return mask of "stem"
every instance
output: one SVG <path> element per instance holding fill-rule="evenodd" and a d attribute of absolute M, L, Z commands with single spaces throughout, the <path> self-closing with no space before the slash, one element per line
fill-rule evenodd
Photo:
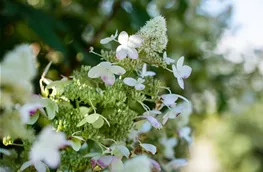
<path fill-rule="evenodd" d="M 96 112 L 96 110 L 90 99 L 89 100 L 90 104 L 92 108 L 94 111 L 95 114 Z"/>

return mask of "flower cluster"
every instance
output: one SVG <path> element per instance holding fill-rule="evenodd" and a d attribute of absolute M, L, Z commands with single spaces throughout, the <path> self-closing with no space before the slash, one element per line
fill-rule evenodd
<path fill-rule="evenodd" d="M 70 78 L 65 77 L 57 81 L 53 81 L 45 77 L 51 64 L 47 66 L 40 80 L 42 96 L 30 94 L 26 101 L 17 105 L 16 110 L 20 116 L 23 125 L 34 125 L 42 116 L 51 126 L 45 127 L 34 142 L 26 144 L 25 154 L 29 154 L 29 161 L 25 162 L 20 169 L 21 171 L 32 165 L 40 172 L 45 171 L 47 167 L 58 168 L 63 171 L 71 169 L 75 171 L 84 171 L 91 167 L 95 171 L 108 168 L 112 171 L 139 171 L 148 172 L 161 170 L 161 165 L 153 159 L 141 154 L 155 155 L 158 147 L 139 138 L 140 134 L 153 128 L 161 130 L 169 119 L 174 119 L 184 111 L 182 107 L 177 106 L 177 102 L 182 101 L 189 103 L 187 99 L 177 94 L 173 94 L 158 78 L 158 74 L 152 70 L 159 68 L 172 72 L 180 87 L 184 89 L 184 80 L 191 75 L 191 67 L 183 65 L 184 57 L 180 58 L 175 65 L 175 60 L 167 56 L 165 49 L 167 44 L 166 23 L 163 17 L 159 16 L 149 21 L 135 34 L 130 36 L 124 31 L 115 34 L 101 40 L 100 44 L 107 44 L 113 41 L 118 43 L 115 51 L 109 50 L 103 50 L 100 55 L 92 50 L 90 52 L 102 57 L 103 61 L 94 67 L 84 66 L 79 70 L 74 72 Z M 162 145 L 170 144 L 165 148 L 166 158 L 173 158 L 173 149 L 177 142 L 175 138 L 161 140 Z M 186 127 L 178 130 L 180 138 L 192 143 L 190 135 L 191 129 Z M 31 71 L 32 66 L 28 66 L 29 77 L 23 80 L 31 80 L 35 73 Z M 180 165 L 177 159 L 171 162 L 171 166 Z M 1 68 L 12 66 L 6 62 Z M 89 166 L 85 163 L 90 160 Z M 28 57 L 27 53 L 21 53 Z M 9 83 L 7 77 L 5 83 Z M 165 164 L 162 168 L 166 168 Z"/>

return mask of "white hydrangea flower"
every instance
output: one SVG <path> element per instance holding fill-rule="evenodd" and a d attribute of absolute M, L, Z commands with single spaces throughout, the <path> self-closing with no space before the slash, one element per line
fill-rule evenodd
<path fill-rule="evenodd" d="M 102 62 L 98 65 L 93 67 L 89 70 L 88 75 L 91 78 L 96 78 L 100 77 L 104 82 L 105 84 L 109 85 L 113 85 L 115 81 L 115 77 L 114 74 L 119 75 L 121 75 L 125 73 L 126 71 L 125 69 L 119 66 L 113 64 L 109 62 Z"/>
<path fill-rule="evenodd" d="M 36 141 L 33 145 L 30 152 L 30 160 L 34 163 L 38 162 L 43 161 L 51 168 L 55 168 L 59 165 L 60 161 L 60 154 L 59 149 L 63 146 L 68 144 L 65 134 L 61 132 L 57 132 L 52 129 L 52 127 L 48 126 L 42 130 Z"/>
<path fill-rule="evenodd" d="M 167 65 L 171 65 L 169 64 L 175 63 L 175 60 L 169 57 L 167 57 L 167 55 L 166 50 L 163 54 L 163 60 Z"/>
<path fill-rule="evenodd" d="M 149 76 L 153 76 L 157 74 L 156 73 L 152 71 L 147 71 L 147 64 L 144 63 L 143 65 L 142 72 L 141 71 L 140 75 L 142 78 Z"/>
<path fill-rule="evenodd" d="M 182 128 L 178 131 L 179 135 L 179 137 L 185 139 L 190 145 L 192 143 L 192 139 L 190 135 L 191 133 L 191 128 L 189 127 L 184 127 Z"/>
<path fill-rule="evenodd" d="M 165 94 L 161 96 L 162 101 L 164 105 L 169 107 L 175 105 L 175 101 L 179 98 L 178 97 L 176 94 Z"/>
<path fill-rule="evenodd" d="M 44 172 L 48 169 L 47 165 L 52 168 L 56 168 L 59 165 L 60 161 L 60 154 L 59 149 L 64 146 L 66 145 L 70 145 L 70 142 L 66 140 L 66 137 L 64 133 L 54 131 L 51 126 L 48 126 L 43 129 L 31 148 L 30 155 L 30 160 L 24 163 L 18 171 L 22 171 L 29 167 L 29 166 L 34 165 L 34 166 L 38 172 Z"/>
<path fill-rule="evenodd" d="M 19 108 L 19 113 L 21 117 L 23 123 L 28 123 L 30 119 L 30 116 L 35 114 L 38 109 L 43 107 L 42 106 L 40 103 L 36 102 L 37 103 L 28 103 Z"/>
<path fill-rule="evenodd" d="M 173 159 L 174 157 L 174 147 L 177 145 L 178 141 L 177 139 L 173 137 L 168 139 L 169 138 L 163 137 L 160 141 L 160 142 L 164 147 L 165 148 L 164 152 L 164 156 L 169 159 Z"/>
<path fill-rule="evenodd" d="M 142 47 L 140 47 L 140 50 L 144 50 L 146 53 L 151 55 L 154 52 L 162 53 L 165 48 L 166 48 L 168 40 L 167 37 L 167 33 L 166 35 L 167 30 L 165 18 L 161 16 L 158 16 L 150 20 L 140 29 L 138 33 L 142 38 L 144 41 Z"/>
<path fill-rule="evenodd" d="M 36 75 L 36 71 L 35 56 L 33 52 L 33 50 L 29 44 L 23 44 L 18 46 L 14 48 L 14 50 L 7 53 L 4 57 L 4 59 L 0 66 L 1 76 L 1 82 L 10 82 L 12 83 L 17 81 L 18 80 L 25 80 L 30 81 Z"/>
<path fill-rule="evenodd" d="M 102 44 L 106 44 L 116 39 L 118 35 L 118 30 L 116 30 L 115 34 L 110 36 L 111 37 L 107 37 L 100 40 L 101 45 Z"/>
<path fill-rule="evenodd" d="M 161 111 L 156 110 L 152 110 L 150 111 L 144 112 L 143 115 L 138 117 L 139 118 L 143 118 L 147 119 L 147 120 L 153 127 L 157 129 L 161 129 L 162 127 L 161 123 L 153 116 L 161 114 Z"/>
<path fill-rule="evenodd" d="M 174 75 L 177 79 L 179 85 L 183 90 L 184 88 L 184 83 L 183 79 L 185 79 L 189 77 L 191 73 L 192 70 L 190 66 L 184 65 L 183 66 L 184 58 L 185 57 L 181 57 L 177 62 L 176 66 L 174 65 L 172 65 L 173 73 Z"/>
<path fill-rule="evenodd" d="M 118 46 L 116 50 L 116 57 L 120 60 L 121 60 L 127 57 L 127 56 L 131 58 L 132 59 L 137 59 L 138 57 L 138 53 L 136 49 L 134 48 L 137 48 L 141 46 L 143 41 L 141 37 L 138 35 L 131 35 L 130 38 L 126 31 L 122 31 L 119 35 L 118 37 L 118 41 L 121 45 Z"/>
<path fill-rule="evenodd" d="M 129 77 L 127 77 L 123 80 L 126 85 L 133 87 L 135 87 L 136 90 L 142 90 L 146 87 L 145 86 L 143 83 L 146 81 L 144 79 L 140 78 L 137 79 L 137 80 L 133 78 Z"/>
<path fill-rule="evenodd" d="M 173 105 L 172 105 L 170 110 L 163 116 L 163 126 L 167 121 L 169 119 L 174 119 L 182 112 L 184 107 L 182 106 L 178 106 L 175 104 Z"/>

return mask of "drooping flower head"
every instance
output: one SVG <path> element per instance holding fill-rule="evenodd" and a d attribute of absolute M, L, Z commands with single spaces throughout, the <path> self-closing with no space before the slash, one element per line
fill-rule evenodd
<path fill-rule="evenodd" d="M 113 64 L 109 62 L 101 62 L 99 65 L 95 66 L 89 70 L 88 75 L 91 78 L 96 78 L 100 77 L 104 82 L 105 84 L 109 85 L 113 85 L 115 81 L 115 77 L 114 74 L 119 75 L 121 75 L 125 73 L 126 71 L 125 69 L 119 66 Z"/>

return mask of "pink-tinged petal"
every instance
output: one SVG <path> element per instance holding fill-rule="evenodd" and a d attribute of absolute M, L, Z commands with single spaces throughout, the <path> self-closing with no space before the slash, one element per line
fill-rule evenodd
<path fill-rule="evenodd" d="M 101 157 L 97 160 L 97 164 L 101 167 L 103 168 L 107 167 L 111 164 L 114 159 L 114 156 L 103 156 Z"/>
<path fill-rule="evenodd" d="M 106 85 L 113 85 L 115 81 L 115 77 L 114 74 L 110 73 L 106 73 L 102 75 L 101 78 L 104 82 Z"/>
<path fill-rule="evenodd" d="M 134 78 L 128 77 L 123 80 L 123 81 L 126 85 L 131 86 L 135 86 L 137 82 Z"/>
<path fill-rule="evenodd" d="M 111 72 L 117 75 L 121 75 L 127 72 L 126 71 L 124 68 L 123 68 L 119 66 L 112 66 L 110 69 Z"/>
<path fill-rule="evenodd" d="M 91 78 L 96 78 L 100 77 L 101 73 L 103 69 L 103 68 L 99 66 L 95 66 L 91 68 L 88 73 L 88 77 Z"/>
<path fill-rule="evenodd" d="M 134 48 L 140 47 L 142 45 L 143 41 L 144 40 L 140 37 L 142 36 L 136 35 L 131 35 L 129 38 L 128 42 L 128 46 Z"/>
<path fill-rule="evenodd" d="M 183 56 L 179 58 L 177 62 L 177 69 L 180 71 L 183 65 L 184 60 L 184 56 Z"/>
<path fill-rule="evenodd" d="M 188 78 L 190 76 L 192 69 L 192 68 L 186 65 L 184 65 L 181 70 L 181 77 L 184 78 Z"/>
<path fill-rule="evenodd" d="M 45 157 L 44 162 L 46 162 L 46 163 L 49 167 L 54 168 L 58 167 L 58 166 L 60 163 L 60 155 L 59 151 L 54 151 L 51 153 L 53 154 L 47 157 Z"/>
<path fill-rule="evenodd" d="M 92 167 L 93 168 L 95 168 L 97 163 L 97 159 L 93 158 L 90 160 Z"/>
<path fill-rule="evenodd" d="M 130 57 L 132 59 L 137 59 L 138 57 L 138 53 L 136 49 L 132 48 L 127 47 L 129 48 L 127 48 L 128 52 L 128 57 Z"/>
<path fill-rule="evenodd" d="M 172 65 L 172 67 L 173 73 L 176 78 L 180 77 L 180 74 L 178 70 L 175 65 Z"/>
<path fill-rule="evenodd" d="M 116 52 L 116 57 L 120 60 L 121 60 L 127 57 L 128 53 L 127 46 L 123 45 L 121 45 L 117 47 Z"/>
<path fill-rule="evenodd" d="M 136 84 L 135 87 L 136 90 L 140 90 L 139 91 L 144 89 L 145 87 L 145 85 L 141 84 Z"/>
<path fill-rule="evenodd" d="M 151 163 L 151 164 L 156 170 L 154 171 L 158 170 L 156 171 L 161 171 L 161 169 L 160 164 L 156 161 L 152 159 L 150 159 Z"/>
<path fill-rule="evenodd" d="M 126 45 L 128 43 L 129 37 L 127 33 L 128 32 L 123 31 L 121 32 L 120 33 L 118 37 L 118 41 L 121 45 L 122 44 Z"/>
<path fill-rule="evenodd" d="M 155 118 L 151 116 L 145 116 L 146 119 L 151 123 L 153 127 L 157 129 L 161 129 L 162 127 L 161 123 Z"/>
<path fill-rule="evenodd" d="M 182 78 L 178 77 L 177 80 L 179 85 L 183 90 L 184 88 L 184 82 Z"/>

